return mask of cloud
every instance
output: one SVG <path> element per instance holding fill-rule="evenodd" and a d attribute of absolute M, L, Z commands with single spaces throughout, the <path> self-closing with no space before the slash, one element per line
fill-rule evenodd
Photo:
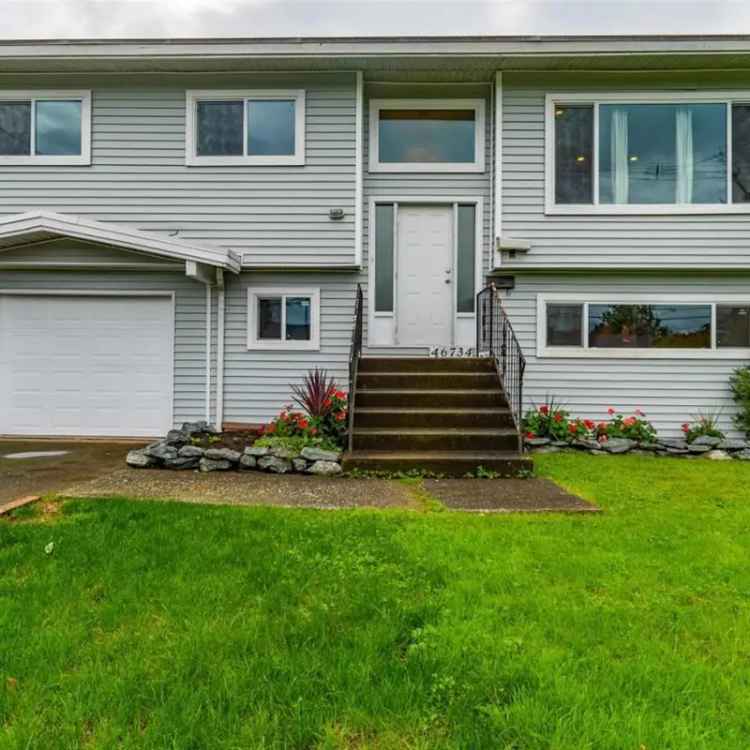
<path fill-rule="evenodd" d="M 733 0 L 586 0 L 416 0 L 56 0 L 3 0 L 0 38 L 10 38 L 220 37 L 374 35 L 517 34 L 602 34 L 735 33 L 750 32 L 750 4 Z"/>

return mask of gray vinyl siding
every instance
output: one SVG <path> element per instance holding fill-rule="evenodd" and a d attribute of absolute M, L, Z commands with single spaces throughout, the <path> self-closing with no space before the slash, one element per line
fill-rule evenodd
<path fill-rule="evenodd" d="M 205 418 L 205 394 L 206 388 L 205 365 L 205 320 L 206 310 L 204 285 L 189 279 L 182 273 L 158 272 L 121 272 L 91 270 L 74 272 L 62 271 L 0 271 L 0 289 L 54 290 L 139 291 L 167 291 L 175 293 L 174 384 L 174 422 L 177 426 L 183 422 Z"/>
<path fill-rule="evenodd" d="M 605 294 L 631 293 L 685 295 L 687 302 L 694 294 L 731 294 L 750 299 L 750 276 L 672 276 L 616 275 L 545 275 L 516 276 L 516 288 L 505 297 L 504 303 L 527 360 L 527 368 L 524 383 L 525 407 L 544 403 L 552 396 L 575 415 L 596 420 L 606 419 L 608 407 L 630 412 L 637 408 L 643 410 L 658 429 L 666 434 L 679 434 L 681 425 L 695 415 L 720 413 L 722 428 L 735 435 L 731 422 L 734 406 L 728 384 L 729 375 L 736 367 L 749 364 L 742 359 L 636 359 L 625 356 L 615 358 L 537 358 L 537 295 L 546 293 Z"/>
<path fill-rule="evenodd" d="M 356 276 L 351 273 L 294 273 L 244 272 L 227 280 L 226 295 L 226 328 L 224 394 L 224 420 L 228 422 L 258 423 L 267 421 L 277 415 L 284 405 L 291 402 L 291 385 L 300 383 L 307 372 L 316 366 L 326 369 L 344 390 L 348 390 L 348 366 L 356 283 Z M 247 346 L 247 312 L 248 288 L 253 286 L 272 286 L 310 288 L 320 288 L 320 321 L 321 339 L 319 351 L 283 351 L 249 350 Z"/>
<path fill-rule="evenodd" d="M 487 93 L 489 88 L 475 85 L 468 87 L 445 87 L 435 86 L 393 86 L 367 88 L 364 107 L 364 131 L 363 146 L 364 150 L 363 211 L 363 267 L 367 269 L 369 265 L 370 241 L 369 209 L 371 201 L 378 198 L 396 196 L 414 198 L 416 203 L 422 197 L 445 197 L 447 202 L 454 199 L 481 197 L 483 201 L 482 260 L 482 270 L 488 269 L 492 216 L 491 186 L 493 173 L 492 148 L 492 107 Z M 369 100 L 385 98 L 483 98 L 485 102 L 485 171 L 481 173 L 386 173 L 369 172 Z M 425 354 L 425 348 L 408 349 L 397 347 L 378 347 L 371 352 L 380 356 L 395 354 L 403 356 Z M 366 299 L 366 312 L 369 293 L 367 271 L 360 276 Z M 365 326 L 367 326 L 367 314 L 365 314 Z"/>
<path fill-rule="evenodd" d="M 150 80 L 79 76 L 68 80 L 0 78 L 0 88 L 88 88 L 92 90 L 92 164 L 88 166 L 0 166 L 0 216 L 40 208 L 130 226 L 184 240 L 205 241 L 234 249 L 249 266 L 351 266 L 354 261 L 355 109 L 355 74 L 300 74 L 292 76 L 163 75 Z M 185 165 L 185 91 L 190 88 L 205 89 L 305 88 L 306 94 L 306 162 L 304 166 L 231 166 L 209 167 Z M 344 220 L 330 221 L 329 208 L 344 208 Z"/>
<path fill-rule="evenodd" d="M 502 209 L 502 234 L 507 237 L 530 240 L 533 246 L 528 254 L 504 259 L 504 269 L 543 267 L 580 268 L 592 267 L 611 268 L 746 268 L 750 266 L 750 214 L 649 216 L 585 215 L 563 216 L 545 215 L 545 94 L 563 91 L 662 91 L 678 88 L 709 88 L 721 90 L 738 87 L 736 81 L 725 83 L 717 79 L 709 85 L 683 79 L 659 77 L 655 74 L 629 83 L 621 75 L 616 82 L 607 78 L 588 79 L 581 76 L 556 76 L 550 83 L 510 73 L 503 76 Z"/>

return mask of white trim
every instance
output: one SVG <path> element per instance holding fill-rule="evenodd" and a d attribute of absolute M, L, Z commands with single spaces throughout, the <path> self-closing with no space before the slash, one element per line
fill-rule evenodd
<path fill-rule="evenodd" d="M 205 402 L 205 420 L 209 425 L 211 421 L 211 412 L 210 408 L 211 398 L 211 363 L 212 311 L 212 299 L 211 286 L 206 284 L 206 364 L 205 373 L 206 379 Z"/>
<path fill-rule="evenodd" d="M 363 186 L 364 164 L 364 87 L 362 71 L 356 71 L 355 132 L 355 197 L 354 218 L 355 224 L 354 247 L 354 263 L 362 269 L 363 255 Z"/>
<path fill-rule="evenodd" d="M 304 89 L 248 89 L 244 90 L 186 90 L 186 123 L 185 162 L 187 166 L 245 166 L 250 165 L 263 166 L 297 166 L 305 164 L 305 98 L 306 94 Z M 293 100 L 295 104 L 295 153 L 291 155 L 277 155 L 263 156 L 247 154 L 247 102 L 255 100 Z M 233 156 L 198 156 L 196 152 L 196 138 L 197 132 L 196 113 L 197 103 L 201 100 L 221 101 L 226 100 L 243 100 L 243 128 L 242 133 L 243 155 Z"/>
<path fill-rule="evenodd" d="M 227 269 L 236 273 L 240 271 L 240 260 L 236 254 L 224 248 L 202 246 L 172 239 L 155 233 L 142 231 L 126 225 L 101 222 L 72 215 L 43 211 L 34 211 L 0 218 L 0 240 L 46 233 L 61 237 L 70 237 L 83 240 L 180 260 L 192 260 Z M 13 249 L 15 245 L 0 244 L 0 256 L 4 249 Z"/>
<path fill-rule="evenodd" d="M 750 102 L 750 91 L 745 90 L 711 91 L 571 92 L 546 93 L 545 101 L 545 215 L 689 215 L 750 214 L 750 203 L 732 203 L 731 169 L 732 116 L 731 105 Z M 707 204 L 599 204 L 599 103 L 619 102 L 632 104 L 681 102 L 694 104 L 713 103 L 727 103 L 727 163 L 727 203 Z M 583 104 L 592 105 L 594 109 L 594 121 L 592 166 L 593 172 L 593 204 L 555 204 L 555 120 L 554 109 L 557 104 Z"/>
<path fill-rule="evenodd" d="M 320 289 L 309 287 L 281 286 L 252 286 L 247 288 L 247 350 L 299 351 L 316 351 L 320 349 Z M 311 325 L 310 340 L 306 341 L 281 339 L 277 340 L 262 340 L 257 338 L 257 302 L 259 297 L 280 297 L 282 301 L 282 317 L 281 326 L 282 338 L 285 334 L 286 325 L 286 311 L 285 298 L 290 297 L 309 297 L 311 306 Z"/>
<path fill-rule="evenodd" d="M 369 216 L 368 231 L 368 277 L 367 282 L 369 291 L 367 304 L 368 318 L 368 331 L 372 330 L 375 318 L 392 318 L 394 322 L 394 344 L 374 345 L 368 344 L 368 348 L 385 347 L 400 347 L 398 340 L 398 296 L 397 292 L 398 256 L 398 216 L 399 206 L 420 205 L 426 204 L 441 205 L 453 208 L 454 222 L 454 245 L 457 241 L 457 230 L 455 222 L 455 206 L 473 204 L 475 209 L 475 297 L 482 287 L 484 232 L 484 198 L 480 196 L 421 196 L 417 195 L 405 196 L 401 195 L 393 196 L 386 195 L 370 197 L 368 211 Z M 375 311 L 375 267 L 376 263 L 375 232 L 376 213 L 375 208 L 377 204 L 394 204 L 394 218 L 393 259 L 394 279 L 393 312 Z M 452 302 L 454 312 L 452 325 L 455 329 L 455 318 L 474 318 L 476 314 L 476 300 L 474 313 L 457 313 L 457 286 L 454 275 Z M 454 270 L 456 268 L 454 251 Z M 414 348 L 409 345 L 402 348 Z"/>
<path fill-rule="evenodd" d="M 220 432 L 223 428 L 224 406 L 224 371 L 225 349 L 225 315 L 226 311 L 223 273 L 220 269 L 218 273 L 219 279 L 217 301 L 217 354 L 216 377 L 216 405 L 215 426 Z"/>
<path fill-rule="evenodd" d="M 171 416 L 169 430 L 175 425 L 175 389 L 176 325 L 176 294 L 174 290 L 124 290 L 96 289 L 6 289 L 0 288 L 0 296 L 44 296 L 103 297 L 166 297 L 171 300 L 170 341 L 169 379 L 170 383 L 169 396 L 169 412 Z"/>
<path fill-rule="evenodd" d="M 494 125 L 494 169 L 494 225 L 492 241 L 489 256 L 489 270 L 502 266 L 502 249 L 498 244 L 502 236 L 502 180 L 503 116 L 503 73 L 497 70 L 495 80 L 494 105 L 495 109 L 494 116 L 495 120 Z"/>
<path fill-rule="evenodd" d="M 481 98 L 465 99 L 442 99 L 402 98 L 400 99 L 371 99 L 369 109 L 369 172 L 390 172 L 401 173 L 405 172 L 450 173 L 485 172 L 485 100 Z M 399 163 L 382 163 L 379 159 L 379 145 L 378 130 L 380 110 L 393 108 L 420 109 L 473 109 L 475 113 L 475 157 L 473 163 L 439 163 L 421 162 Z"/>
<path fill-rule="evenodd" d="M 0 155 L 0 166 L 21 165 L 50 166 L 55 165 L 74 165 L 85 166 L 91 164 L 91 102 L 92 98 L 90 90 L 67 90 L 63 89 L 45 90 L 26 89 L 28 90 L 0 90 L 0 101 L 29 101 L 31 105 L 31 124 L 30 145 L 31 153 L 27 155 Z M 46 101 L 81 101 L 81 153 L 74 155 L 35 155 L 36 137 L 35 119 L 36 115 L 36 102 L 41 100 Z"/>
<path fill-rule="evenodd" d="M 747 359 L 750 355 L 750 347 L 716 347 L 716 305 L 735 304 L 739 306 L 750 306 L 750 297 L 743 298 L 735 294 L 698 294 L 692 295 L 623 293 L 595 294 L 583 293 L 569 293 L 537 294 L 536 357 L 541 358 L 598 359 Z M 699 349 L 611 348 L 588 348 L 588 306 L 592 304 L 639 304 L 711 305 L 711 348 Z M 582 304 L 582 337 L 581 346 L 550 346 L 546 345 L 547 321 L 546 313 L 548 303 Z"/>

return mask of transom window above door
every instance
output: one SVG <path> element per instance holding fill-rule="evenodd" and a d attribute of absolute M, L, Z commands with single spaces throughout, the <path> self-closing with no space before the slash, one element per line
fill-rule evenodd
<path fill-rule="evenodd" d="M 91 95 L 89 91 L 0 91 L 0 164 L 58 164 L 81 165 L 90 163 L 90 113 Z"/>
<path fill-rule="evenodd" d="M 485 102 L 481 99 L 444 100 L 422 99 L 370 100 L 370 121 L 369 168 L 373 172 L 483 172 L 485 167 L 484 146 Z"/>
<path fill-rule="evenodd" d="M 189 165 L 303 165 L 305 160 L 305 92 L 301 90 L 260 90 L 256 91 L 187 91 L 187 127 L 186 160 Z"/>
<path fill-rule="evenodd" d="M 729 95 L 666 93 L 661 95 L 614 94 L 608 95 L 547 95 L 547 213 L 681 213 L 750 212 L 750 94 L 746 102 Z"/>

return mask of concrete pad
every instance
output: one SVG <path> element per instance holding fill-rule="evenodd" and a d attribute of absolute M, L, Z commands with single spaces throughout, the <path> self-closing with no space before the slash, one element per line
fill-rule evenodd
<path fill-rule="evenodd" d="M 551 512 L 600 512 L 599 508 L 591 503 L 568 493 L 548 479 L 433 479 L 425 480 L 424 487 L 427 492 L 451 510 L 479 512 L 530 512 L 534 513 Z"/>

